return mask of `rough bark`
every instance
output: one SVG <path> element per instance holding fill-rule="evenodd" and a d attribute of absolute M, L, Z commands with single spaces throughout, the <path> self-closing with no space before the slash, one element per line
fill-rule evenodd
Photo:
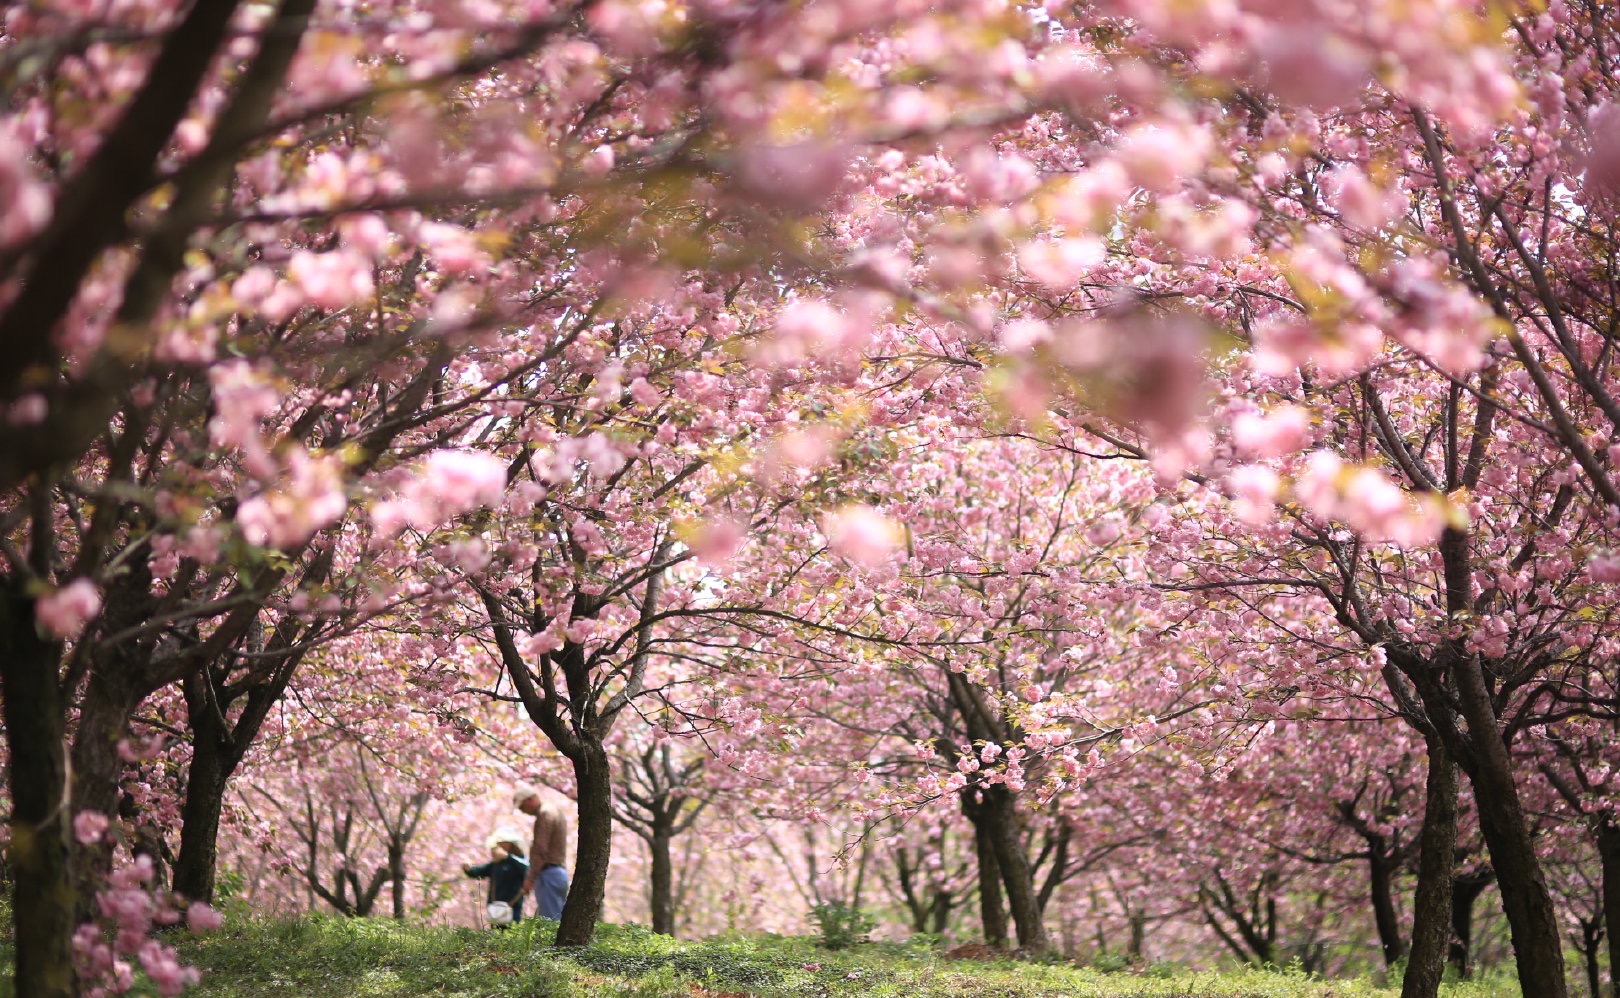
<path fill-rule="evenodd" d="M 1418 878 L 1413 901 L 1413 931 L 1400 998 L 1436 998 L 1444 973 L 1451 930 L 1452 888 L 1455 860 L 1458 784 L 1455 765 L 1439 738 L 1428 738 L 1427 743 L 1428 771 L 1426 782 L 1424 815 L 1419 837 Z"/>
<path fill-rule="evenodd" d="M 673 837 L 667 829 L 656 829 L 648 842 L 651 856 L 651 863 L 649 887 L 652 928 L 654 932 L 674 936 L 673 869 L 672 844 Z"/>
<path fill-rule="evenodd" d="M 212 903 L 217 869 L 217 842 L 225 789 L 229 778 L 235 767 L 218 722 L 209 714 L 192 717 L 193 749 L 187 772 L 187 784 L 183 803 L 180 848 L 174 871 L 173 890 L 189 899 Z M 193 683 L 188 681 L 188 694 Z"/>
<path fill-rule="evenodd" d="M 995 851 L 986 832 L 981 826 L 979 815 L 980 809 L 974 788 L 961 791 L 962 808 L 973 825 L 978 877 L 981 927 L 986 945 L 1000 950 L 1007 946 L 1009 925 L 1002 893 L 1002 879 Z"/>
<path fill-rule="evenodd" d="M 976 836 L 982 835 L 993 853 L 1021 949 L 1032 954 L 1044 953 L 1049 945 L 1042 907 L 1017 810 L 1016 795 L 1003 784 L 983 783 L 977 787 L 977 802 L 969 818 L 974 821 Z M 994 706 L 962 674 L 947 671 L 945 675 L 952 700 L 966 732 L 973 743 L 1001 745 L 1017 737 Z M 981 860 L 981 885 L 986 865 Z M 964 804 L 969 803 L 969 796 L 963 795 Z"/>
<path fill-rule="evenodd" d="M 388 873 L 391 883 L 392 916 L 395 920 L 402 921 L 406 918 L 405 877 L 405 843 L 394 839 L 388 846 Z"/>
<path fill-rule="evenodd" d="M 68 785 L 65 749 L 65 707 L 58 679 L 59 644 L 42 640 L 35 626 L 32 598 L 9 586 L 0 596 L 0 687 L 9 757 L 9 787 L 12 807 L 10 855 L 15 953 L 14 978 L 17 998 L 69 998 L 75 991 L 70 942 L 73 929 L 73 888 L 69 873 L 68 830 L 71 802 L 64 797 Z"/>
<path fill-rule="evenodd" d="M 693 783 L 705 766 L 701 757 L 688 761 L 679 761 L 669 742 L 647 746 L 637 757 L 622 759 L 619 769 L 620 782 L 615 799 L 615 818 L 647 845 L 651 864 L 647 895 L 653 931 L 674 936 L 680 900 L 677 896 L 673 845 L 676 837 L 689 830 L 708 803 L 692 794 Z"/>
<path fill-rule="evenodd" d="M 1510 753 L 1501 735 L 1478 655 L 1461 658 L 1456 665 L 1459 698 L 1475 749 L 1471 782 L 1481 829 L 1500 890 L 1508 922 L 1520 984 L 1525 993 L 1542 998 L 1567 998 L 1568 992 L 1557 913 L 1550 896 L 1516 787 Z"/>
<path fill-rule="evenodd" d="M 920 893 L 914 877 L 921 869 L 920 861 L 914 866 L 907 850 L 903 847 L 895 850 L 893 857 L 893 866 L 902 898 L 905 904 L 913 933 L 927 932 L 928 907 Z"/>
<path fill-rule="evenodd" d="M 1601 818 L 1596 831 L 1596 839 L 1600 857 L 1603 922 L 1606 931 L 1609 962 L 1609 998 L 1620 998 L 1620 830 L 1611 817 L 1606 815 Z"/>
<path fill-rule="evenodd" d="M 130 849 L 135 857 L 146 857 L 152 865 L 153 875 L 151 885 L 155 891 L 166 892 L 171 890 L 170 875 L 174 857 L 164 836 L 163 830 L 153 823 L 137 802 L 131 780 L 126 778 L 118 810 L 119 820 L 134 829 Z"/>
<path fill-rule="evenodd" d="M 106 667 L 94 669 L 81 697 L 70 753 L 73 782 L 74 809 L 94 811 L 109 815 L 116 813 L 125 763 L 118 752 L 118 744 L 128 736 L 130 719 L 139 705 L 152 692 L 124 662 L 106 662 Z M 75 843 L 71 847 L 75 887 L 76 916 L 81 920 L 89 915 L 96 889 L 105 881 L 112 863 L 112 847 L 108 841 L 87 845 Z"/>
<path fill-rule="evenodd" d="M 574 868 L 566 902 L 556 934 L 555 945 L 564 947 L 588 945 L 601 914 L 611 856 L 612 820 L 612 786 L 609 759 L 602 744 L 585 744 L 572 760 L 576 779 L 578 823 Z"/>
<path fill-rule="evenodd" d="M 983 788 L 981 795 L 982 820 L 999 868 L 1009 910 L 1013 920 L 1020 949 L 1031 954 L 1043 954 L 1050 944 L 1029 861 L 1024 849 L 1015 811 L 1013 794 L 1002 785 Z"/>

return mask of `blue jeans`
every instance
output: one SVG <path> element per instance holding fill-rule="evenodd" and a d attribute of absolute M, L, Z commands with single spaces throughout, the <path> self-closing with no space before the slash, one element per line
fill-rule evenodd
<path fill-rule="evenodd" d="M 559 920 L 566 900 L 569 886 L 569 878 L 565 867 L 553 864 L 542 868 L 538 875 L 534 889 L 539 917 L 555 920 Z"/>

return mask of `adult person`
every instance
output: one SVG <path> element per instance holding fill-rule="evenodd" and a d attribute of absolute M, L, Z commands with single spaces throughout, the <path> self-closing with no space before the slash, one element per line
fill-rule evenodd
<path fill-rule="evenodd" d="M 538 916 L 559 921 L 567 896 L 570 878 L 564 865 L 567 840 L 567 830 L 564 816 L 556 806 L 544 800 L 538 790 L 531 786 L 521 786 L 514 792 L 514 803 L 521 812 L 534 818 L 534 826 L 529 869 L 524 882 L 524 891 L 534 890 Z"/>

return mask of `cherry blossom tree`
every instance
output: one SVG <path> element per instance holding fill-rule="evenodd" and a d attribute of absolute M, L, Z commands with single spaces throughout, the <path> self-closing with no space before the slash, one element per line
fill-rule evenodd
<path fill-rule="evenodd" d="M 1090 861 L 1072 845 L 1086 808 L 1069 800 L 1118 748 L 1219 726 L 1199 765 L 1238 772 L 1241 736 L 1310 702 L 1372 702 L 1422 736 L 1428 763 L 1408 994 L 1433 993 L 1451 885 L 1459 768 L 1475 802 L 1528 992 L 1565 995 L 1558 923 L 1524 799 L 1558 798 L 1601 839 L 1608 659 L 1620 408 L 1612 400 L 1614 41 L 1602 5 L 1562 2 L 1522 11 L 1453 0 L 1362 5 L 1014 2 L 762 5 L 719 2 L 153 3 L 109 9 L 7 8 L 0 121 L 0 333 L 15 361 L 0 374 L 0 640 L 21 994 L 69 994 L 72 921 L 114 866 L 110 839 L 68 831 L 129 807 L 180 815 L 176 886 L 207 896 L 225 788 L 318 648 L 395 608 L 442 630 L 417 646 L 449 659 L 460 635 L 481 638 L 531 722 L 570 763 L 581 845 L 559 943 L 587 942 L 601 908 L 611 849 L 614 729 L 644 701 L 712 726 L 717 769 L 788 778 L 754 737 L 806 716 L 804 666 L 836 674 L 867 699 L 829 719 L 864 732 L 855 759 L 896 770 L 883 809 L 956 803 L 972 812 L 987 936 L 994 891 L 1005 889 L 1024 946 L 1045 945 L 1042 906 Z M 185 804 L 120 791 L 158 725 L 190 741 Z M 1266 899 L 1300 870 L 1280 860 L 1250 882 L 1216 881 L 1210 897 L 1268 941 Z M 1376 864 L 1401 853 L 1384 804 L 1340 815 Z M 757 698 L 722 688 L 750 655 L 778 667 Z M 1384 956 L 1398 949 L 1386 900 L 1374 900 Z M 1222 647 L 1289 649 L 1247 666 Z M 1356 663 L 1383 680 L 1379 694 L 1348 676 Z M 385 836 L 402 843 L 409 819 L 391 810 Z M 908 691 L 931 708 L 905 730 Z"/>

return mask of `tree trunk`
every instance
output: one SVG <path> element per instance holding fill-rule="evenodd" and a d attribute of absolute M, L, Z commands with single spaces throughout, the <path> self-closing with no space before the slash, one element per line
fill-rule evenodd
<path fill-rule="evenodd" d="M 1466 980 L 1472 978 L 1472 935 L 1474 904 L 1492 879 L 1489 873 L 1476 873 L 1454 878 L 1452 890 L 1452 939 L 1450 951 L 1450 961 L 1457 971 L 1459 978 Z"/>
<path fill-rule="evenodd" d="M 1520 985 L 1525 994 L 1541 998 L 1567 998 L 1568 992 L 1557 913 L 1549 893 L 1515 783 L 1509 751 L 1501 736 L 1478 654 L 1455 658 L 1458 696 L 1475 751 L 1471 780 L 1481 830 L 1496 877 L 1509 925 Z"/>
<path fill-rule="evenodd" d="M 950 914 L 954 906 L 954 900 L 951 892 L 941 889 L 935 893 L 930 906 L 931 915 L 930 930 L 936 935 L 943 935 L 948 927 Z"/>
<path fill-rule="evenodd" d="M 396 840 L 389 843 L 388 854 L 389 876 L 391 880 L 392 917 L 398 921 L 403 921 L 406 917 L 405 892 L 405 841 Z"/>
<path fill-rule="evenodd" d="M 1441 740 L 1433 737 L 1426 739 L 1428 769 L 1423 820 L 1419 838 L 1418 880 L 1414 895 L 1412 940 L 1400 998 L 1436 998 L 1443 978 L 1452 923 L 1458 785 L 1455 765 Z"/>
<path fill-rule="evenodd" d="M 1620 998 L 1620 830 L 1611 817 L 1605 815 L 1600 820 L 1596 836 L 1601 866 L 1601 882 L 1603 921 L 1606 930 L 1609 961 L 1609 998 Z"/>
<path fill-rule="evenodd" d="M 222 812 L 224 791 L 236 763 L 229 756 L 229 749 L 221 743 L 222 731 L 210 714 L 193 712 L 191 723 L 194 735 L 192 756 L 188 766 L 185 798 L 183 803 L 180 848 L 174 868 L 173 890 L 189 899 L 212 904 L 216 877 L 218 831 Z"/>
<path fill-rule="evenodd" d="M 1576 922 L 1580 932 L 1579 938 L 1574 940 L 1582 957 L 1589 995 L 1596 998 L 1601 995 L 1602 978 L 1599 962 L 1599 955 L 1604 931 L 1602 914 L 1599 914 L 1590 919 L 1577 917 Z"/>
<path fill-rule="evenodd" d="M 1277 963 L 1276 952 L 1276 924 L 1275 876 L 1271 873 L 1262 874 L 1247 898 L 1241 898 L 1221 871 L 1215 871 L 1214 880 L 1219 892 L 1206 885 L 1200 889 L 1200 904 L 1206 923 L 1239 959 L 1259 967 Z M 1229 932 L 1220 922 L 1219 915 L 1224 915 L 1233 925 Z"/>
<path fill-rule="evenodd" d="M 1508 919 L 1518 975 L 1525 993 L 1547 998 L 1567 998 L 1568 993 L 1559 931 L 1554 907 L 1509 774 L 1497 773 L 1475 782 L 1475 797 L 1481 826 Z"/>
<path fill-rule="evenodd" d="M 919 849 L 919 862 L 915 869 L 911 866 L 908 854 L 904 847 L 895 851 L 893 864 L 903 900 L 906 906 L 913 932 L 920 933 L 927 931 L 928 918 L 930 909 L 925 904 L 920 891 L 914 880 L 914 874 L 921 871 L 922 865 Z"/>
<path fill-rule="evenodd" d="M 1008 922 L 1002 894 L 1002 879 L 995 851 L 981 820 L 982 805 L 969 802 L 967 795 L 974 792 L 966 789 L 963 799 L 964 808 L 973 824 L 977 863 L 981 924 L 986 945 L 999 949 L 1006 948 L 1008 936 Z"/>
<path fill-rule="evenodd" d="M 654 932 L 673 936 L 675 931 L 674 925 L 672 835 L 669 829 L 656 824 L 648 841 L 651 857 L 649 894 L 652 928 Z"/>
<path fill-rule="evenodd" d="M 1016 931 L 1020 949 L 1030 954 L 1042 954 L 1047 950 L 1049 943 L 1030 865 L 1018 832 L 1013 795 L 1003 786 L 995 785 L 982 789 L 981 800 L 990 842 L 995 854 Z"/>
<path fill-rule="evenodd" d="M 106 668 L 92 668 L 81 701 L 70 750 L 74 811 L 95 811 L 110 817 L 117 813 L 121 784 L 126 765 L 118 750 L 118 744 L 129 736 L 129 719 L 148 693 L 136 685 L 122 663 L 108 663 Z M 111 871 L 113 849 L 109 840 L 90 844 L 70 843 L 75 889 L 76 915 L 79 920 L 89 917 L 96 892 L 105 883 Z"/>
<path fill-rule="evenodd" d="M 612 811 L 612 781 L 608 757 L 601 743 L 586 744 L 572 763 L 576 777 L 578 825 L 574 868 L 567 897 L 555 938 L 557 947 L 585 946 L 590 943 L 602 910 L 611 855 Z"/>
<path fill-rule="evenodd" d="M 0 689 L 9 759 L 9 785 L 12 811 L 10 852 L 15 959 L 15 987 L 18 998 L 69 998 L 75 991 L 71 947 L 74 919 L 74 893 L 69 870 L 68 829 L 72 801 L 63 797 L 68 785 L 63 700 L 58 677 L 59 644 L 41 640 L 35 625 L 32 600 L 9 587 L 0 601 Z"/>
<path fill-rule="evenodd" d="M 1392 883 L 1393 865 L 1385 844 L 1380 836 L 1378 841 L 1369 843 L 1368 857 L 1370 895 L 1378 937 L 1386 969 L 1395 966 L 1406 954 L 1405 943 L 1395 908 Z"/>

